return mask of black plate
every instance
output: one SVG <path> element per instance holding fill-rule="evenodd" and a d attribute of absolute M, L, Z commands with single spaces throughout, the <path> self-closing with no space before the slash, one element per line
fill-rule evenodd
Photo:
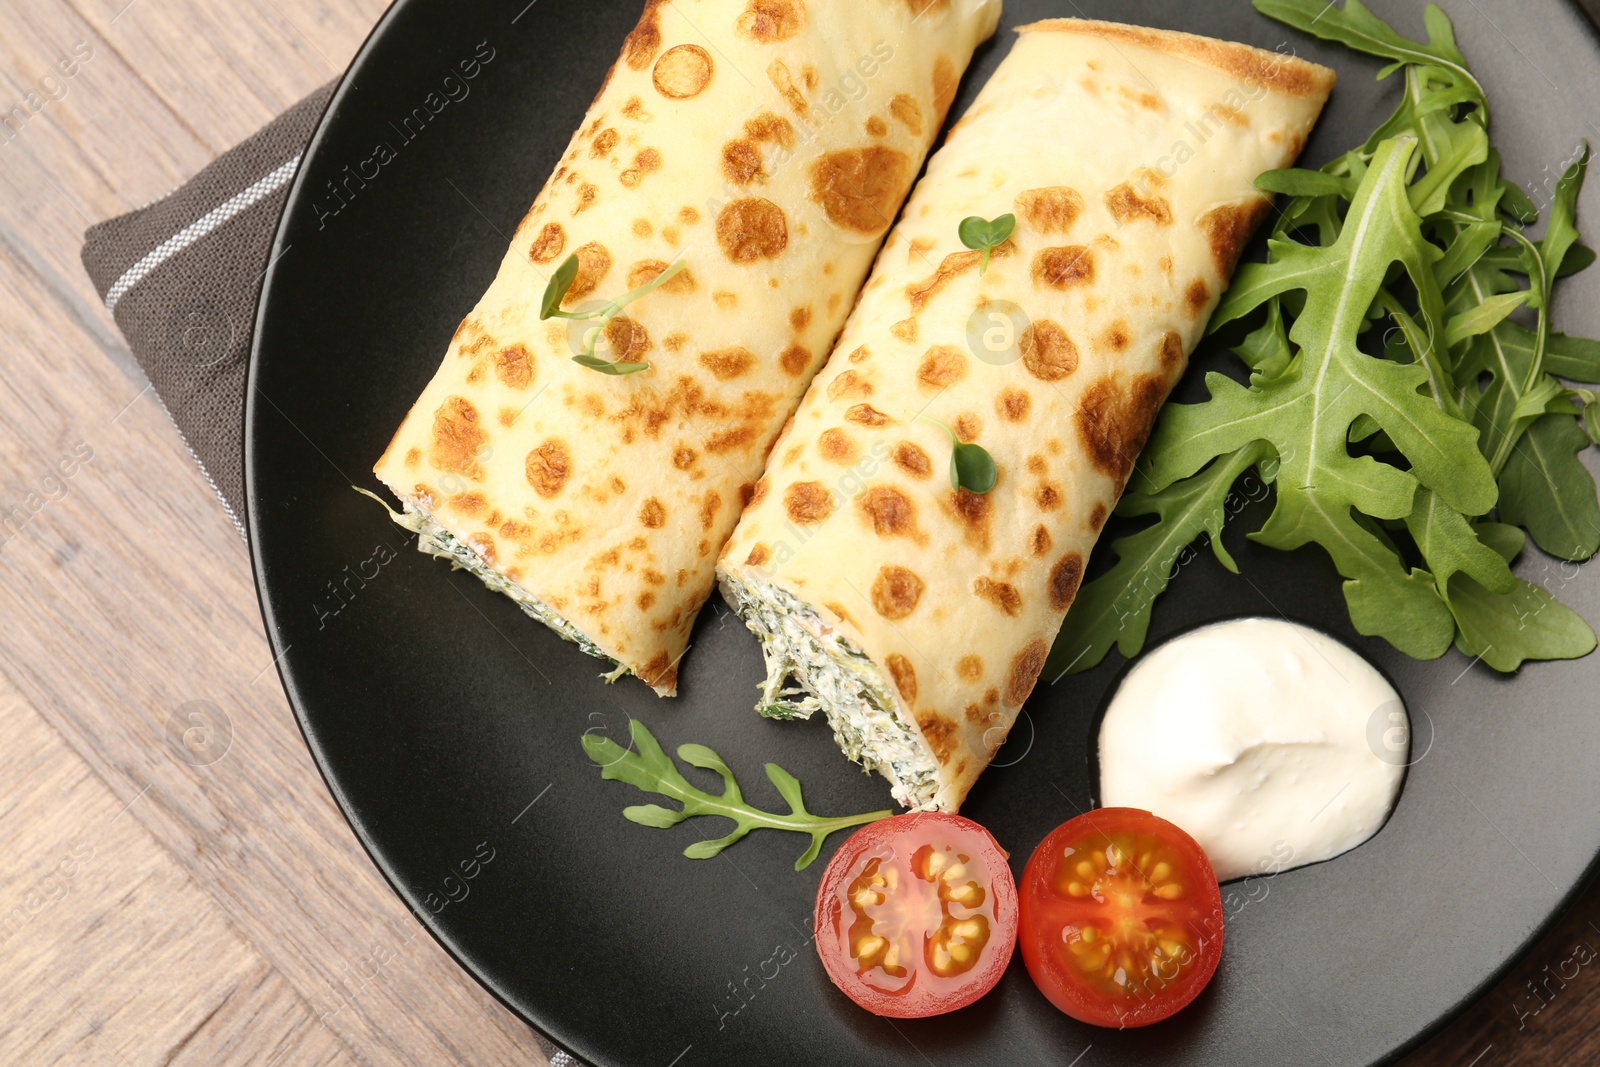
<path fill-rule="evenodd" d="M 835 814 L 884 807 L 888 790 L 841 759 L 823 725 L 764 722 L 750 710 L 762 669 L 756 641 L 716 600 L 702 614 L 677 701 L 660 701 L 639 683 L 600 684 L 595 662 L 471 579 L 421 555 L 353 485 L 376 486 L 369 468 L 436 367 L 456 324 L 493 277 L 510 234 L 564 148 L 639 8 L 580 0 L 402 0 L 385 16 L 334 99 L 291 195 L 260 309 L 247 418 L 248 519 L 263 609 L 287 692 L 333 793 L 384 875 L 451 953 L 510 1008 L 575 1053 L 599 1065 L 1036 1063 L 1114 1065 L 1370 1064 L 1395 1056 L 1479 993 L 1573 893 L 1600 849 L 1599 659 L 1533 666 L 1506 680 L 1456 654 L 1422 664 L 1352 632 L 1331 567 L 1320 553 L 1275 554 L 1228 535 L 1249 582 L 1225 573 L 1203 552 L 1156 610 L 1153 640 L 1209 619 L 1280 611 L 1344 638 L 1395 678 L 1415 715 L 1433 723 L 1433 748 L 1413 767 L 1394 818 L 1373 841 L 1337 861 L 1283 874 L 1257 889 L 1229 923 L 1227 955 L 1209 991 L 1171 1023 L 1126 1033 L 1087 1029 L 1057 1012 L 1033 989 L 1018 958 L 993 995 L 950 1017 L 893 1024 L 858 1011 L 828 983 L 809 943 L 808 919 L 823 862 L 794 873 L 803 839 L 759 833 L 712 862 L 680 856 L 701 828 L 643 829 L 619 815 L 642 795 L 601 778 L 578 744 L 587 729 L 624 735 L 629 717 L 643 718 L 669 746 L 692 740 L 718 748 L 760 803 L 779 803 L 759 769 L 770 758 L 799 775 L 815 808 Z M 1578 9 L 1556 0 L 1445 0 L 1496 109 L 1493 134 L 1512 176 L 1542 200 L 1579 135 L 1594 137 L 1600 48 Z M 1094 716 L 1119 667 L 1115 662 L 1040 691 L 965 808 L 1011 850 L 1017 871 L 1040 838 L 1091 798 L 1087 757 Z M 1378 63 L 1306 39 L 1254 13 L 1246 0 L 1008 0 L 1004 27 L 1054 15 L 1086 14 L 1287 48 L 1338 68 L 1342 80 L 1306 156 L 1315 165 L 1363 138 L 1390 109 L 1398 83 L 1373 81 Z M 1592 620 L 1600 622 L 1600 581 L 1529 551 L 1520 564 Z M 1567 281 L 1557 320 L 1566 331 L 1600 335 L 1600 269 Z M 1005 30 L 979 53 L 953 112 L 958 115 L 1010 45 Z M 447 100 L 444 83 L 459 61 L 493 49 L 462 99 Z M 1421 2 L 1389 0 L 1372 5 L 1408 34 L 1421 36 Z M 380 140 L 395 150 L 387 163 L 367 164 Z M 425 125 L 412 114 L 449 100 Z"/>

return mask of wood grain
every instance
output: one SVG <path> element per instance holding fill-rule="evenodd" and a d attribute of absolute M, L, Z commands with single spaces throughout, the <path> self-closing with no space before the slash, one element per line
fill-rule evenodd
<path fill-rule="evenodd" d="M 0 143 L 0 514 L 22 505 L 27 519 L 15 537 L 0 526 L 0 711 L 7 728 L 0 773 L 0 1063 L 542 1064 L 527 1030 L 450 961 L 381 881 L 334 807 L 304 748 L 269 661 L 244 548 L 144 382 L 77 263 L 83 228 L 157 197 L 343 68 L 384 7 L 380 0 L 248 0 L 228 6 L 194 0 L 10 0 L 0 29 L 0 113 L 36 92 L 43 105 Z M 1413 1067 L 1600 1062 L 1600 890 L 1590 889 L 1506 981 L 1404 1062 Z M 174 713 L 198 700 L 229 721 L 232 741 L 216 762 L 200 760 Z M 76 47 L 91 54 L 69 78 L 57 66 Z M 70 477 L 58 477 L 58 462 L 83 452 Z"/>

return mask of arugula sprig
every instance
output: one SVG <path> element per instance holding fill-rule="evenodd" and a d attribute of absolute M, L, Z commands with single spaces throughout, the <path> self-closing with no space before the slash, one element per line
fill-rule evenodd
<path fill-rule="evenodd" d="M 676 260 L 650 281 L 612 300 L 603 302 L 600 306 L 582 311 L 563 311 L 561 305 L 579 273 L 580 263 L 577 254 L 572 254 L 552 273 L 542 298 L 540 319 L 561 318 L 572 320 L 596 320 L 596 326 L 588 331 L 583 352 L 573 357 L 574 361 L 587 368 L 610 375 L 627 375 L 648 369 L 650 365 L 644 362 L 603 360 L 595 355 L 596 343 L 612 320 L 629 305 L 670 281 L 686 264 L 682 258 Z"/>
<path fill-rule="evenodd" d="M 658 794 L 682 805 L 676 809 L 654 804 L 631 806 L 623 810 L 624 817 L 643 826 L 666 828 L 696 816 L 716 816 L 732 820 L 735 829 L 724 837 L 693 842 L 683 852 L 690 859 L 711 859 L 755 829 L 765 828 L 809 834 L 812 842 L 795 863 L 795 870 L 802 870 L 815 860 L 826 837 L 836 831 L 869 823 L 894 814 L 889 810 L 834 818 L 820 817 L 806 810 L 799 781 L 777 764 L 766 763 L 765 772 L 791 810 L 786 814 L 773 814 L 754 807 L 746 801 L 732 771 L 717 753 L 702 744 L 683 744 L 676 749 L 678 757 L 692 766 L 717 772 L 725 784 L 721 795 L 705 792 L 688 781 L 643 722 L 630 720 L 631 750 L 600 734 L 585 734 L 581 742 L 588 757 L 601 766 L 603 779 L 622 781 L 648 793 Z"/>
<path fill-rule="evenodd" d="M 1538 217 L 1530 197 L 1500 175 L 1500 159 L 1488 140 L 1488 101 L 1456 44 L 1450 21 L 1437 6 L 1427 6 L 1427 43 L 1408 41 L 1355 0 L 1256 0 L 1257 10 L 1318 36 L 1395 61 L 1378 76 L 1404 75 L 1400 104 L 1367 141 L 1317 170 L 1293 169 L 1262 174 L 1257 187 L 1288 196 L 1268 244 L 1268 262 L 1241 267 L 1210 326 L 1247 318 L 1257 324 L 1234 350 L 1251 371 L 1247 385 L 1218 374 L 1208 376 L 1209 402 L 1167 406 L 1140 465 L 1151 476 L 1146 491 L 1125 496 L 1117 514 L 1157 521 L 1112 543 L 1115 565 L 1081 590 L 1045 670 L 1052 677 L 1093 666 L 1115 645 L 1128 657 L 1143 647 L 1152 602 L 1166 587 L 1181 551 L 1205 533 L 1224 566 L 1237 569 L 1219 541 L 1234 482 L 1253 468 L 1277 496 L 1268 521 L 1249 537 L 1275 548 L 1320 545 L 1338 566 L 1353 624 L 1418 658 L 1435 658 L 1452 644 L 1501 672 L 1515 670 L 1524 660 L 1582 657 L 1597 646 L 1591 627 L 1542 588 L 1515 577 L 1509 567 L 1528 538 L 1561 559 L 1582 560 L 1600 550 L 1600 501 L 1577 453 L 1600 436 L 1600 390 L 1569 387 L 1556 376 L 1589 383 L 1600 381 L 1600 342 L 1561 335 L 1550 323 L 1555 280 L 1586 268 L 1596 256 L 1579 242 L 1574 211 L 1589 153 L 1581 147 L 1554 190 L 1544 237 L 1535 242 L 1522 231 Z"/>
<path fill-rule="evenodd" d="M 991 491 L 997 482 L 997 467 L 992 457 L 983 447 L 971 442 L 962 442 L 954 430 L 942 421 L 921 413 L 913 413 L 913 418 L 928 422 L 943 429 L 951 439 L 952 451 L 950 470 L 952 488 L 956 490 L 964 489 L 976 495 L 984 495 Z"/>
<path fill-rule="evenodd" d="M 988 221 L 980 216 L 970 216 L 963 219 L 958 226 L 958 236 L 965 247 L 982 252 L 979 270 L 980 277 L 986 272 L 993 250 L 1003 244 L 1012 234 L 1015 224 L 1015 214 L 1007 213 Z"/>

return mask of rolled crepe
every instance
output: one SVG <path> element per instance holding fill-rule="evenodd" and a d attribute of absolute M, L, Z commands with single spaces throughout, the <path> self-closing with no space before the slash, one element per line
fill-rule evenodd
<path fill-rule="evenodd" d="M 1159 407 L 1185 365 L 1249 235 L 1271 206 L 1252 186 L 1257 174 L 1294 161 L 1332 86 L 1334 72 L 1290 57 L 1184 34 L 1076 20 L 1030 24 L 933 160 L 888 242 L 831 358 L 781 439 L 719 566 L 724 593 L 763 642 L 769 672 L 760 711 L 800 718 L 822 709 L 846 755 L 889 778 L 895 798 L 911 808 L 955 811 L 1010 730 L 1076 592 L 1091 546 L 1122 491 Z M 985 496 L 951 487 L 951 437 L 931 417 L 987 451 L 997 465 L 997 483 Z M 1015 215 L 1015 229 L 986 265 L 957 238 L 963 218 Z"/>
<path fill-rule="evenodd" d="M 972 51 L 996 27 L 999 0 L 877 0 L 851 4 L 796 0 L 703 0 L 687 5 L 650 1 L 555 171 L 518 228 L 492 285 L 457 330 L 441 365 L 374 468 L 405 506 L 402 522 L 421 535 L 421 547 L 467 568 L 562 635 L 671 696 L 695 615 L 713 587 L 715 562 L 772 445 L 836 337 L 874 255 L 944 118 Z M 615 377 L 574 363 L 593 323 L 539 318 L 548 277 L 573 254 L 579 267 L 562 307 L 576 311 L 645 285 L 673 266 L 678 272 L 605 325 L 597 358 L 650 364 L 646 371 Z"/>

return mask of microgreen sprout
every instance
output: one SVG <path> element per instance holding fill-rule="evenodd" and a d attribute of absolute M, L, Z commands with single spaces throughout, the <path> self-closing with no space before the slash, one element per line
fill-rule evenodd
<path fill-rule="evenodd" d="M 957 230 L 961 241 L 965 247 L 983 252 L 979 270 L 980 275 L 986 272 L 993 250 L 1004 243 L 1010 236 L 1014 228 L 1016 218 L 1013 214 L 1005 213 L 992 220 L 987 220 L 979 216 L 970 216 L 963 219 Z"/>
<path fill-rule="evenodd" d="M 651 280 L 619 297 L 583 311 L 562 311 L 561 305 L 577 276 L 580 264 L 577 254 L 572 254 L 551 275 L 542 299 L 540 319 L 560 318 L 595 321 L 595 326 L 587 331 L 584 351 L 572 359 L 580 365 L 604 374 L 625 375 L 649 369 L 648 362 L 608 361 L 595 356 L 595 344 L 611 321 L 630 304 L 665 284 L 684 268 L 685 260 L 677 259 Z"/>
<path fill-rule="evenodd" d="M 982 495 L 992 490 L 997 481 L 997 468 L 992 456 L 982 447 L 974 443 L 961 441 L 955 432 L 947 425 L 941 421 L 921 413 L 915 413 L 912 417 L 937 425 L 949 435 L 952 443 L 952 454 L 950 468 L 952 488 Z"/>

